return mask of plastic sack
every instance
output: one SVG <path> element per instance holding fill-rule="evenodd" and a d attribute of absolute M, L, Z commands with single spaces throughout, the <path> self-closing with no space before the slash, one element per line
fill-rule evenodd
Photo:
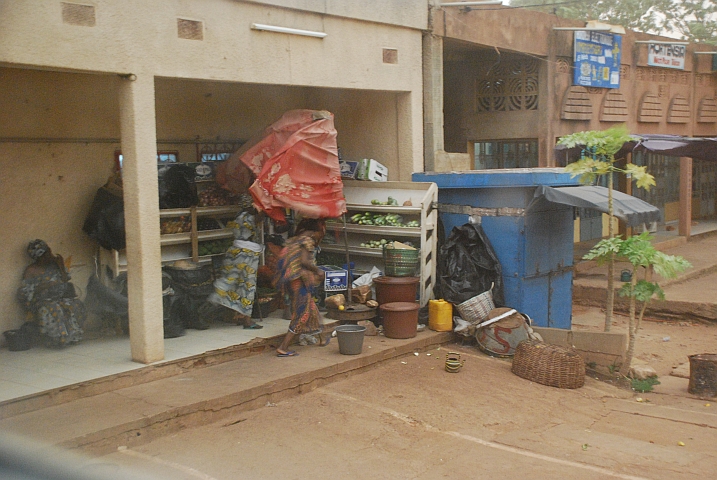
<path fill-rule="evenodd" d="M 375 266 L 373 266 L 370 272 L 362 275 L 356 279 L 352 283 L 352 287 L 355 288 L 366 285 L 371 286 L 373 282 L 373 279 L 377 277 L 382 275 L 382 271 Z"/>
<path fill-rule="evenodd" d="M 501 307 L 504 303 L 502 273 L 501 266 L 489 241 L 480 225 L 467 223 L 452 230 L 444 245 L 440 248 L 435 296 L 458 305 L 484 292 L 491 290 L 491 284 L 494 304 Z"/>
<path fill-rule="evenodd" d="M 369 300 L 371 300 L 372 296 L 371 285 L 362 285 L 353 289 L 352 290 L 352 302 L 356 302 L 361 304 L 365 304 Z"/>
<path fill-rule="evenodd" d="M 198 205 L 199 201 L 194 179 L 196 174 L 195 169 L 188 165 L 177 164 L 161 168 L 158 173 L 159 179 L 159 203 L 161 209 L 182 208 L 186 208 Z"/>
<path fill-rule="evenodd" d="M 83 225 L 83 231 L 100 244 L 104 248 L 110 250 L 119 250 L 124 249 L 126 245 L 125 238 L 124 205 L 122 196 L 110 190 L 107 186 L 103 186 L 97 191 L 91 207 Z"/>

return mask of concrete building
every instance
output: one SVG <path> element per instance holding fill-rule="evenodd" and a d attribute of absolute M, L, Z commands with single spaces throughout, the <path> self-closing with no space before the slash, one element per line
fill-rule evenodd
<path fill-rule="evenodd" d="M 715 49 L 704 45 L 683 45 L 683 68 L 666 68 L 648 65 L 648 42 L 675 43 L 674 39 L 628 31 L 621 35 L 621 56 L 619 68 L 619 88 L 600 88 L 573 85 L 575 34 L 587 24 L 524 9 L 497 6 L 447 7 L 435 2 L 430 11 L 431 30 L 424 43 L 425 117 L 424 121 L 426 170 L 445 171 L 490 168 L 516 168 L 563 165 L 554 158 L 553 149 L 558 138 L 566 134 L 588 130 L 601 130 L 623 123 L 633 134 L 668 134 L 692 137 L 717 135 L 717 83 L 712 65 L 712 55 L 701 54 Z M 633 163 L 645 164 L 657 179 L 657 186 L 650 193 L 632 192 L 660 208 L 667 222 L 690 216 L 686 209 L 691 208 L 693 218 L 715 217 L 716 166 L 714 162 L 694 161 L 693 177 L 685 160 L 681 172 L 679 159 L 649 154 L 630 159 Z M 600 237 L 603 231 L 603 218 L 582 210 L 576 229 L 576 240 Z M 693 191 L 691 203 L 683 199 L 683 210 L 680 214 L 680 177 L 692 179 Z M 623 184 L 621 190 L 631 192 L 630 185 Z"/>
<path fill-rule="evenodd" d="M 94 268 L 98 247 L 81 229 L 95 193 L 114 171 L 116 151 L 122 153 L 126 227 L 132 359 L 146 364 L 163 358 L 161 275 L 157 171 L 157 151 L 174 152 L 180 161 L 197 161 L 198 151 L 231 151 L 292 108 L 324 109 L 334 113 L 341 152 L 346 159 L 376 158 L 389 168 L 390 180 L 410 180 L 411 172 L 422 169 L 422 36 L 428 25 L 425 0 L 362 1 L 224 0 L 93 1 L 87 2 L 44 0 L 29 2 L 10 0 L 0 5 L 0 166 L 2 243 L 0 289 L 0 331 L 19 327 L 24 316 L 14 296 L 29 258 L 24 250 L 31 239 L 41 238 L 72 263 L 73 282 L 82 289 Z"/>

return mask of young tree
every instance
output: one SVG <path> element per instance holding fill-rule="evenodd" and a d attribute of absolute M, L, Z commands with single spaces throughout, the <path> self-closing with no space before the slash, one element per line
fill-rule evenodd
<path fill-rule="evenodd" d="M 584 258 L 593 259 L 600 263 L 609 262 L 616 252 L 618 257 L 626 259 L 632 265 L 631 278 L 630 282 L 625 282 L 619 292 L 620 296 L 629 297 L 628 348 L 619 372 L 625 375 L 629 373 L 634 352 L 637 335 L 640 325 L 649 302 L 656 296 L 660 299 L 664 299 L 664 293 L 658 283 L 652 279 L 653 270 L 662 278 L 667 279 L 676 277 L 678 273 L 691 267 L 690 263 L 680 256 L 671 256 L 657 250 L 652 243 L 650 235 L 646 232 L 642 234 L 625 239 L 616 238 L 603 240 L 596 245 Z M 637 302 L 640 302 L 640 310 L 637 314 Z"/>
<path fill-rule="evenodd" d="M 622 147 L 626 143 L 632 140 L 625 125 L 621 125 L 602 131 L 588 131 L 580 132 L 561 137 L 558 143 L 570 148 L 578 146 L 582 148 L 582 155 L 579 161 L 567 165 L 566 169 L 572 177 L 579 176 L 582 184 L 594 184 L 598 177 L 607 176 L 608 200 L 608 241 L 603 243 L 600 248 L 602 253 L 607 256 L 608 262 L 606 313 L 604 331 L 609 331 L 612 321 L 614 306 L 614 258 L 618 251 L 619 242 L 615 241 L 613 196 L 614 184 L 614 173 L 621 173 L 634 179 L 638 188 L 648 189 L 655 184 L 654 177 L 646 172 L 646 168 L 632 164 L 626 164 L 625 168 L 621 168 L 616 165 L 615 155 Z"/>

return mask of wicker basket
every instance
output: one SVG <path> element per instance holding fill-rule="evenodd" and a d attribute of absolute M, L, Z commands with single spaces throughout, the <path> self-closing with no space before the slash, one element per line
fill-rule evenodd
<path fill-rule="evenodd" d="M 489 314 L 495 307 L 491 289 L 473 297 L 463 302 L 456 306 L 462 318 L 472 324 L 479 323 L 487 319 Z"/>
<path fill-rule="evenodd" d="M 404 249 L 384 247 L 383 251 L 384 265 L 384 273 L 386 276 L 401 277 L 408 277 L 415 276 L 419 270 L 420 262 L 420 249 Z"/>
<path fill-rule="evenodd" d="M 585 366 L 583 358 L 573 349 L 532 340 L 527 340 L 518 344 L 513 360 L 511 371 L 515 374 L 523 378 L 534 382 L 553 387 L 573 389 L 583 387 L 585 380 Z"/>

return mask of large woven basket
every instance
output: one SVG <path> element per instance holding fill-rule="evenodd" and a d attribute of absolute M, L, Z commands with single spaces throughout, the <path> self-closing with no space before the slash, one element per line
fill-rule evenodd
<path fill-rule="evenodd" d="M 511 371 L 515 374 L 523 378 L 534 382 L 553 387 L 573 389 L 583 387 L 585 380 L 585 366 L 583 358 L 573 349 L 532 340 L 527 340 L 518 344 L 513 360 Z"/>

